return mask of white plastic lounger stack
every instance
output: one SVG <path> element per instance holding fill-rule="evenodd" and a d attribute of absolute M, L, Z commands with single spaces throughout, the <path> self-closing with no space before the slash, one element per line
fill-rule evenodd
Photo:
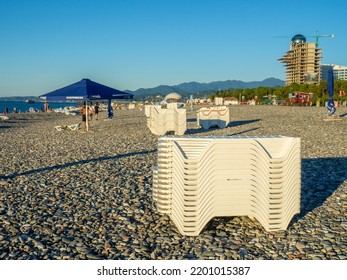
<path fill-rule="evenodd" d="M 147 125 L 153 134 L 158 135 L 164 135 L 170 131 L 174 131 L 176 135 L 183 135 L 186 130 L 186 109 L 178 109 L 176 104 L 169 104 L 167 109 L 160 108 L 159 106 L 149 105 L 145 105 L 145 114 L 147 118 Z"/>
<path fill-rule="evenodd" d="M 220 128 L 224 128 L 227 127 L 230 122 L 230 112 L 228 107 L 224 106 L 220 106 L 216 107 L 204 107 L 197 111 L 197 121 L 198 125 L 204 129 L 209 129 L 210 127 L 217 126 Z"/>
<path fill-rule="evenodd" d="M 296 138 L 280 136 L 248 137 L 183 137 L 165 136 L 158 139 L 158 166 L 153 169 L 153 196 L 157 209 L 161 213 L 169 215 L 181 234 L 191 236 L 197 236 L 213 217 L 232 216 L 247 216 L 256 218 L 266 231 L 286 230 L 294 215 L 300 212 L 301 172 L 300 138 Z"/>
<path fill-rule="evenodd" d="M 148 118 L 150 118 L 151 114 L 151 108 L 154 107 L 161 108 L 160 106 L 150 105 L 146 105 L 144 106 L 145 108 L 145 116 Z"/>

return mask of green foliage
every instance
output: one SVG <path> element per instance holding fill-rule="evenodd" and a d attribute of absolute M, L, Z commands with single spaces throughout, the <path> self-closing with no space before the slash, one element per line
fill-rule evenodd
<path fill-rule="evenodd" d="M 312 84 L 297 84 L 295 83 L 281 87 L 263 87 L 242 89 L 226 90 L 219 91 L 214 93 L 209 96 L 209 98 L 213 99 L 216 97 L 234 97 L 238 99 L 242 96 L 245 96 L 245 100 L 249 100 L 254 99 L 255 96 L 258 96 L 258 100 L 260 101 L 264 100 L 264 96 L 275 95 L 278 100 L 288 100 L 288 94 L 298 91 L 300 92 L 313 93 L 314 101 L 326 102 L 328 100 L 327 83 L 326 81 L 322 81 L 321 83 L 316 85 Z M 347 92 L 347 81 L 343 80 L 335 80 L 334 85 L 334 100 L 339 101 L 347 101 L 347 96 L 339 97 L 340 90 Z"/>

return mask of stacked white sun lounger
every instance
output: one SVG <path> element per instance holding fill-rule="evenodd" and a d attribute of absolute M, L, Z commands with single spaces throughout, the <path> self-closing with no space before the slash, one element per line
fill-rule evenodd
<path fill-rule="evenodd" d="M 182 135 L 185 133 L 187 125 L 186 124 L 186 109 L 178 109 L 176 104 L 168 104 L 168 108 L 165 109 L 157 106 L 151 105 L 145 105 L 145 114 L 147 118 L 147 125 L 153 134 L 158 135 L 164 135 L 168 132 L 173 131 L 177 135 Z"/>
<path fill-rule="evenodd" d="M 227 127 L 230 122 L 230 112 L 228 107 L 226 106 L 220 106 L 216 107 L 204 107 L 197 111 L 197 121 L 198 125 L 205 129 L 209 129 L 211 127 L 216 126 L 220 128 L 224 128 Z"/>
<path fill-rule="evenodd" d="M 153 198 L 160 213 L 168 214 L 182 235 L 197 236 L 213 217 L 230 216 L 247 216 L 256 218 L 267 231 L 285 230 L 289 224 L 294 215 L 300 212 L 301 174 L 300 138 L 278 136 L 262 137 L 174 137 L 167 136 L 158 138 L 158 166 L 153 169 Z"/>

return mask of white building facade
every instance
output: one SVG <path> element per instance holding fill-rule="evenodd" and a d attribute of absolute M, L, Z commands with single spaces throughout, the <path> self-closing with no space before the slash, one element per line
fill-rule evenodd
<path fill-rule="evenodd" d="M 325 64 L 321 65 L 321 79 L 327 81 L 328 73 L 329 69 L 333 70 L 334 78 L 336 80 L 347 80 L 347 66 L 344 66 L 332 64 Z"/>

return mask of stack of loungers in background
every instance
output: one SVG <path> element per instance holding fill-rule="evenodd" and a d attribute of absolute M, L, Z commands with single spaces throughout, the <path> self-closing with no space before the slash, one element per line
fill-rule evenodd
<path fill-rule="evenodd" d="M 145 107 L 145 114 L 147 118 L 147 125 L 153 134 L 158 135 L 164 135 L 168 132 L 172 131 L 177 135 L 182 135 L 185 133 L 187 125 L 186 116 L 186 109 L 177 109 L 177 103 L 168 103 L 166 109 L 159 107 L 161 106 L 147 105 Z"/>
<path fill-rule="evenodd" d="M 294 215 L 300 212 L 301 172 L 300 138 L 277 136 L 261 137 L 184 137 L 165 136 L 158 139 L 158 166 L 153 169 L 153 198 L 160 213 L 169 215 L 181 234 L 191 236 L 197 236 L 213 217 L 232 216 L 247 216 L 256 218 L 267 231 L 285 230 L 288 226 Z"/>
<path fill-rule="evenodd" d="M 226 106 L 220 106 L 216 107 L 204 107 L 197 111 L 197 120 L 198 126 L 202 127 L 204 129 L 208 129 L 212 127 L 216 126 L 220 128 L 224 128 L 228 126 L 230 122 L 230 112 L 228 107 Z"/>

